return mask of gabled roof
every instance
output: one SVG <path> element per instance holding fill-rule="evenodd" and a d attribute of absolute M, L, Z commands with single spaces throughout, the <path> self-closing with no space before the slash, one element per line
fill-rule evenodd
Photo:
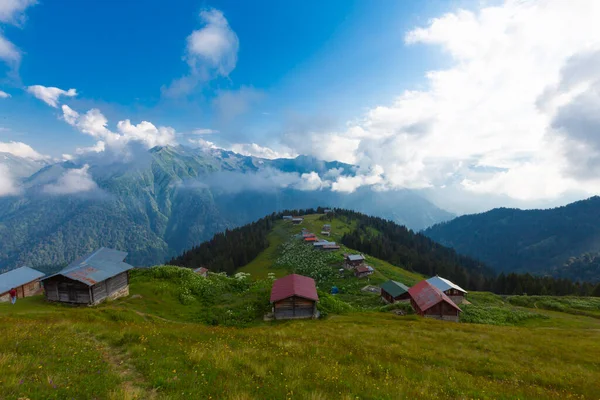
<path fill-rule="evenodd" d="M 133 266 L 123 262 L 128 253 L 106 248 L 101 248 L 93 252 L 76 260 L 59 272 L 43 279 L 45 280 L 55 276 L 60 275 L 83 283 L 89 286 L 92 286 L 97 283 L 117 275 L 133 268 Z"/>
<path fill-rule="evenodd" d="M 273 284 L 271 293 L 270 302 L 274 302 L 285 299 L 292 296 L 297 296 L 311 300 L 318 301 L 319 299 L 317 294 L 315 281 L 312 278 L 296 274 L 292 274 L 276 280 Z"/>
<path fill-rule="evenodd" d="M 204 267 L 201 267 L 194 269 L 193 272 L 199 274 L 203 274 L 208 272 L 208 269 Z"/>
<path fill-rule="evenodd" d="M 385 282 L 380 286 L 382 290 L 383 290 L 395 298 L 399 296 L 408 292 L 409 288 L 403 284 L 399 282 L 391 280 Z"/>
<path fill-rule="evenodd" d="M 360 266 L 361 267 L 358 267 L 354 270 L 358 273 L 371 272 L 373 272 L 373 269 L 371 267 L 367 266 Z"/>
<path fill-rule="evenodd" d="M 348 260 L 353 261 L 360 261 L 365 260 L 365 257 L 361 254 L 357 255 L 353 254 L 347 256 Z"/>
<path fill-rule="evenodd" d="M 331 242 L 324 240 L 320 241 L 319 241 L 315 243 L 314 242 L 314 246 L 319 247 L 319 246 L 332 245 L 336 245 L 336 243 L 335 242 Z"/>
<path fill-rule="evenodd" d="M 12 289 L 28 283 L 40 278 L 44 276 L 45 274 L 29 267 L 24 266 L 10 271 L 0 275 L 0 294 L 6 293 Z"/>
<path fill-rule="evenodd" d="M 436 287 L 431 284 L 425 279 L 409 289 L 409 293 L 411 297 L 416 303 L 420 310 L 424 312 L 437 304 L 441 302 L 446 302 L 458 311 L 462 311 L 452 300 Z"/>
<path fill-rule="evenodd" d="M 457 290 L 466 294 L 468 292 L 463 289 L 457 285 L 450 281 L 444 278 L 442 278 L 436 275 L 434 277 L 427 279 L 428 282 L 443 292 L 451 288 Z"/>

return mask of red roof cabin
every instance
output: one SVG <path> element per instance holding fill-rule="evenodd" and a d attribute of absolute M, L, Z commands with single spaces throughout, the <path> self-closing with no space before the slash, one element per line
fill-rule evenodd
<path fill-rule="evenodd" d="M 194 272 L 195 273 L 203 277 L 207 277 L 208 275 L 208 269 L 204 267 L 201 267 L 193 270 Z"/>
<path fill-rule="evenodd" d="M 319 299 L 317 293 L 315 281 L 311 278 L 295 274 L 292 274 L 276 280 L 273 284 L 270 300 L 272 306 L 273 314 L 275 319 L 302 319 L 315 318 L 317 315 L 317 309 L 316 305 Z"/>
<path fill-rule="evenodd" d="M 430 318 L 459 322 L 459 313 L 463 311 L 445 294 L 427 281 L 425 279 L 409 289 L 409 293 L 411 300 L 411 305 L 419 315 Z"/>
<path fill-rule="evenodd" d="M 309 237 L 304 237 L 304 242 L 316 242 L 319 240 L 314 236 L 307 236 Z"/>

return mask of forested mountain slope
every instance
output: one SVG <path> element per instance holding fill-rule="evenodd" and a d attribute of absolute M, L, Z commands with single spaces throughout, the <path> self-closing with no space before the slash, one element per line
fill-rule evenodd
<path fill-rule="evenodd" d="M 427 236 L 444 245 L 454 248 L 457 252 L 480 259 L 497 271 L 509 272 L 513 271 L 546 274 L 578 280 L 600 281 L 600 267 L 593 257 L 582 257 L 587 253 L 597 253 L 600 249 L 600 197 L 593 197 L 586 200 L 576 202 L 563 207 L 546 210 L 495 209 L 481 214 L 461 216 L 451 221 L 438 224 L 424 231 Z"/>
<path fill-rule="evenodd" d="M 24 192 L 18 196 L 0 197 L 0 271 L 25 264 L 41 268 L 55 269 L 100 246 L 115 248 L 130 252 L 129 259 L 133 265 L 150 265 L 163 262 L 167 259 L 212 237 L 215 233 L 245 224 L 278 210 L 315 207 L 322 205 L 349 207 L 383 216 L 417 229 L 453 217 L 411 191 L 393 191 L 377 194 L 377 200 L 373 202 L 373 192 L 367 186 L 349 194 L 307 186 L 301 174 L 317 173 L 324 176 L 330 171 L 340 174 L 353 174 L 352 166 L 337 162 L 324 162 L 308 157 L 299 157 L 295 159 L 269 160 L 243 156 L 235 153 L 216 149 L 193 149 L 182 146 L 168 147 L 139 151 L 132 160 L 110 160 L 103 155 L 91 156 L 82 163 L 65 162 L 46 166 L 23 180 Z M 71 192 L 68 185 L 87 183 L 85 179 L 92 180 L 96 188 L 83 192 Z"/>

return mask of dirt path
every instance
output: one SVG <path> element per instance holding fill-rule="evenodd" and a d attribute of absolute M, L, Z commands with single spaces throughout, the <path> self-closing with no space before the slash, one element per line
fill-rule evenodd
<path fill-rule="evenodd" d="M 122 384 L 111 391 L 108 398 L 112 400 L 154 399 L 158 396 L 155 389 L 148 389 L 148 385 L 144 378 L 129 361 L 127 353 L 117 348 L 112 347 L 98 338 L 91 335 L 85 335 L 95 343 L 103 358 L 110 367 L 112 371 L 122 379 Z"/>

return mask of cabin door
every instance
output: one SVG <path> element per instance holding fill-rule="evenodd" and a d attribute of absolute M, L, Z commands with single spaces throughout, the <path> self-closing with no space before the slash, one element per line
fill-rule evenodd
<path fill-rule="evenodd" d="M 73 286 L 75 285 L 68 285 L 68 297 L 70 302 L 76 302 L 77 300 L 77 292 L 75 287 Z"/>

